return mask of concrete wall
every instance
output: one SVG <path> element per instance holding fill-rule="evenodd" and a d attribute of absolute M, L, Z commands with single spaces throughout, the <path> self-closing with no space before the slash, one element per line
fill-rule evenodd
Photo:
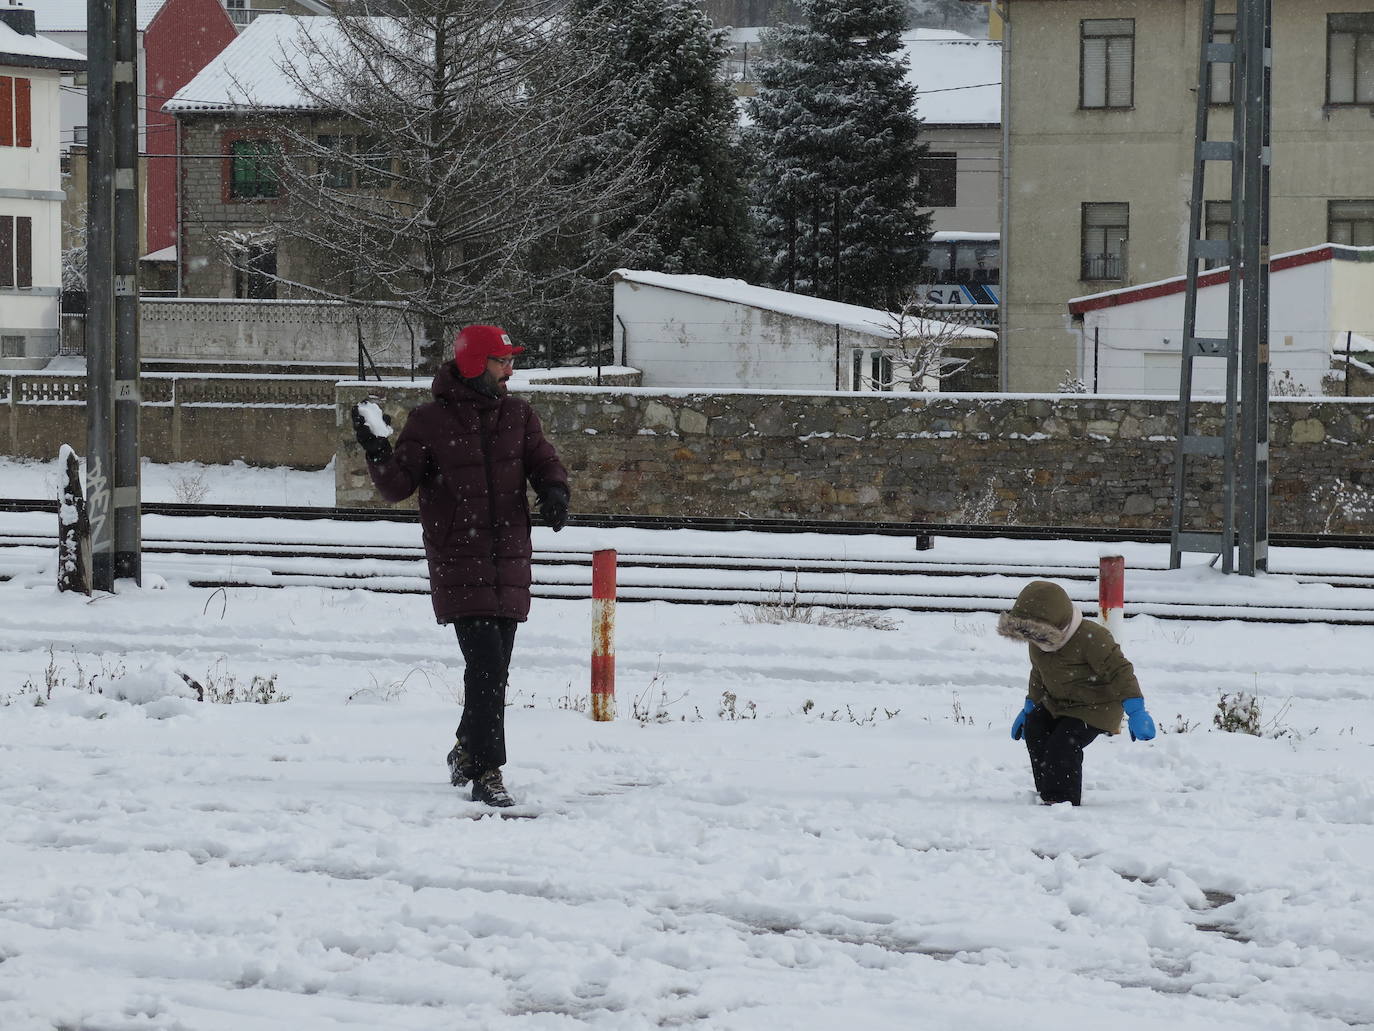
<path fill-rule="evenodd" d="M 571 474 L 575 512 L 767 517 L 1167 528 L 1171 514 L 1174 404 L 1156 399 L 1070 396 L 750 393 L 551 387 L 525 389 Z M 1374 450 L 1374 402 L 1289 399 L 1272 404 L 1273 530 L 1362 532 L 1374 494 L 1368 466 Z M 335 427 L 337 500 L 343 506 L 380 506 L 345 412 L 366 394 L 378 395 L 399 427 L 424 392 L 417 386 L 340 383 Z M 1209 404 L 1195 426 L 1198 432 L 1214 432 L 1220 406 Z"/>
<path fill-rule="evenodd" d="M 956 206 L 932 208 L 932 231 L 1000 232 L 1000 208 L 1001 130 L 999 126 L 928 125 L 922 129 L 922 139 L 934 152 L 955 153 L 957 162 Z"/>
<path fill-rule="evenodd" d="M 1065 326 L 1065 301 L 1097 290 L 1158 280 L 1184 272 L 1194 129 L 1201 0 L 1008 0 L 1012 31 L 1009 56 L 1010 191 L 1005 323 L 1011 390 L 1051 390 L 1077 362 L 1077 344 Z M 1274 5 L 1273 151 L 1271 245 L 1275 254 L 1325 242 L 1328 199 L 1372 197 L 1368 165 L 1374 122 L 1367 107 L 1326 107 L 1326 14 L 1370 9 L 1368 4 L 1337 0 L 1287 0 Z M 1115 18 L 1135 18 L 1135 104 L 1130 110 L 1085 110 L 1078 108 L 1080 21 Z M 1124 282 L 1086 282 L 1079 279 L 1080 205 L 1084 202 L 1130 203 L 1129 261 Z M 1224 200 L 1230 193 L 1221 162 L 1212 162 L 1205 197 Z M 1229 139 L 1230 107 L 1213 109 L 1212 136 Z"/>

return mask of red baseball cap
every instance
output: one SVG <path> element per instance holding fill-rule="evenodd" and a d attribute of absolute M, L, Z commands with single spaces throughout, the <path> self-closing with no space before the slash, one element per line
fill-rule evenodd
<path fill-rule="evenodd" d="M 454 359 L 461 376 L 468 379 L 476 378 L 484 372 L 487 358 L 505 358 L 522 353 L 524 348 L 513 345 L 509 335 L 502 327 L 491 325 L 474 325 L 463 328 L 457 335 L 454 342 Z"/>

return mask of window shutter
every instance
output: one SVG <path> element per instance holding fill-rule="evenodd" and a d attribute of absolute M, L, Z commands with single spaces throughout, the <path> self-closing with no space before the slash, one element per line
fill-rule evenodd
<path fill-rule="evenodd" d="M 1329 103 L 1354 103 L 1355 63 L 1355 36 L 1343 33 L 1333 33 L 1329 40 L 1328 76 L 1329 82 Z"/>
<path fill-rule="evenodd" d="M 32 217 L 15 217 L 15 246 L 16 286 L 22 289 L 28 289 L 33 287 L 32 264 Z"/>
<path fill-rule="evenodd" d="M 1357 37 L 1355 56 L 1354 89 L 1356 103 L 1374 103 L 1374 35 L 1365 34 Z"/>
<path fill-rule="evenodd" d="M 0 216 L 0 288 L 13 288 L 15 284 L 14 267 L 14 216 Z"/>
<path fill-rule="evenodd" d="M 1117 37 L 1107 41 L 1107 107 L 1130 107 L 1133 103 L 1133 61 L 1134 39 L 1130 37 Z"/>
<path fill-rule="evenodd" d="M 0 76 L 0 146 L 14 146 L 13 101 L 13 78 L 9 76 Z"/>
<path fill-rule="evenodd" d="M 17 147 L 32 147 L 31 94 L 31 79 L 15 77 L 14 83 L 15 134 Z"/>
<path fill-rule="evenodd" d="M 1086 108 L 1107 106 L 1107 62 L 1108 40 L 1099 38 L 1083 39 L 1082 62 L 1082 91 L 1081 106 Z"/>

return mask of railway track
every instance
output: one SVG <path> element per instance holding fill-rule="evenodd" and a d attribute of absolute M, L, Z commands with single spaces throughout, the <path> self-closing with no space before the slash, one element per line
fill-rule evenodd
<path fill-rule="evenodd" d="M 1262 578 L 1213 577 L 1206 589 L 1167 570 L 1167 532 L 960 526 L 936 524 L 824 524 L 782 521 L 583 517 L 558 536 L 536 529 L 533 594 L 540 598 L 588 598 L 592 551 L 610 545 L 618 550 L 618 595 L 621 600 L 728 604 L 802 603 L 837 607 L 923 611 L 1004 611 L 1029 579 L 1048 576 L 1063 582 L 1089 613 L 1096 606 L 1097 545 L 1109 541 L 1130 546 L 1127 613 L 1176 618 L 1374 624 L 1374 550 L 1374 541 L 1343 539 L 1335 549 L 1330 537 L 1276 538 L 1272 575 Z M 144 571 L 201 587 L 272 588 L 303 586 L 427 595 L 428 579 L 414 514 L 390 511 L 171 505 L 149 505 L 144 506 Z M 52 560 L 56 545 L 55 504 L 0 502 L 0 579 L 31 571 Z M 1041 541 L 1033 557 L 1024 554 L 1026 541 Z"/>

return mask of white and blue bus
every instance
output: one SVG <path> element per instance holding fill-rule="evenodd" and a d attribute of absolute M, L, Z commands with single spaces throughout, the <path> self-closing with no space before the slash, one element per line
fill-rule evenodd
<path fill-rule="evenodd" d="M 1000 301 L 1000 234 L 940 230 L 932 234 L 927 254 L 922 266 L 917 289 L 920 296 L 929 303 L 944 305 L 998 305 Z"/>

